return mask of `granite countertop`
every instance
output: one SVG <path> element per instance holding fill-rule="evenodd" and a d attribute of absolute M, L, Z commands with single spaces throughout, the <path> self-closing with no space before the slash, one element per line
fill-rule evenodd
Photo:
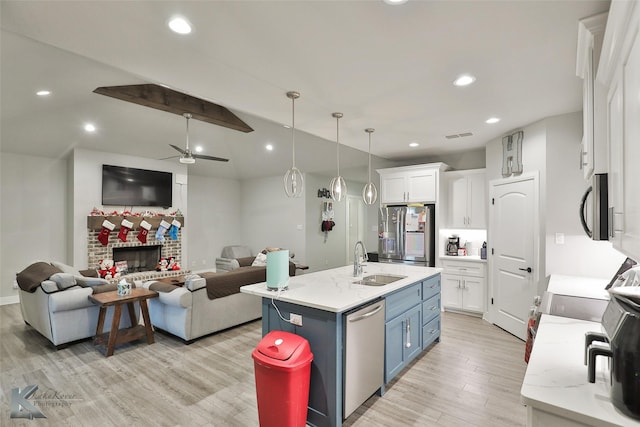
<path fill-rule="evenodd" d="M 443 255 L 439 257 L 442 260 L 453 260 L 457 261 L 476 262 L 485 263 L 488 261 L 485 259 L 481 259 L 480 256 L 457 256 Z"/>
<path fill-rule="evenodd" d="M 292 303 L 327 311 L 340 313 L 387 294 L 440 273 L 443 269 L 437 268 L 416 266 L 404 264 L 384 263 L 373 263 L 364 264 L 363 276 L 374 274 L 388 274 L 408 276 L 405 278 L 384 286 L 372 286 L 353 284 L 362 277 L 353 277 L 353 265 L 296 276 L 289 278 L 288 289 L 279 292 L 268 290 L 265 282 L 241 287 L 241 292 Z"/>
<path fill-rule="evenodd" d="M 592 322 L 548 315 L 542 315 L 538 330 L 521 390 L 523 402 L 533 408 L 589 425 L 637 427 L 640 423 L 618 411 L 611 402 L 608 387 L 609 377 L 606 358 L 598 357 L 596 365 L 596 384 L 590 384 L 587 379 L 587 368 L 584 364 L 584 333 L 592 331 L 601 332 L 600 322 Z"/>

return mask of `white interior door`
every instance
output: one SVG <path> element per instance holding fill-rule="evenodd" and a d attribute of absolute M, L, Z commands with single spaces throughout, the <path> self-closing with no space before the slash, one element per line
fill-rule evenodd
<path fill-rule="evenodd" d="M 537 259 L 539 237 L 538 208 L 538 179 L 536 174 L 514 179 L 491 181 L 490 230 L 490 239 L 492 295 L 493 303 L 490 308 L 493 323 L 523 340 L 526 338 L 526 327 L 528 319 L 528 312 L 537 293 L 538 264 Z"/>

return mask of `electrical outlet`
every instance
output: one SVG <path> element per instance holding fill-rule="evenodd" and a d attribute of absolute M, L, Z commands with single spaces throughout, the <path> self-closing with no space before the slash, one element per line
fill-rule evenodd
<path fill-rule="evenodd" d="M 297 326 L 302 326 L 302 315 L 290 313 L 290 319 L 291 323 Z"/>
<path fill-rule="evenodd" d="M 563 245 L 565 242 L 565 237 L 564 233 L 555 233 L 555 243 L 559 245 Z"/>
<path fill-rule="evenodd" d="M 18 283 L 17 280 L 14 280 L 13 283 L 13 289 L 18 289 L 19 285 L 18 287 Z"/>

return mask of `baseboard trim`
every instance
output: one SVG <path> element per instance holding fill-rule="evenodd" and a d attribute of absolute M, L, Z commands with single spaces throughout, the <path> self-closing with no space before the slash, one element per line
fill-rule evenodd
<path fill-rule="evenodd" d="M 4 305 L 17 304 L 19 303 L 19 296 L 17 295 L 13 295 L 15 296 L 1 297 L 0 298 L 0 306 Z"/>

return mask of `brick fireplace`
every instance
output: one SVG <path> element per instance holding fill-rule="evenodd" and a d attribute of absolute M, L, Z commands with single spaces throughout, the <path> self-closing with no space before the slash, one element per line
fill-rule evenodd
<path fill-rule="evenodd" d="M 178 217 L 174 218 L 182 223 L 177 240 L 172 240 L 165 232 L 165 242 L 156 241 L 155 235 L 160 223 L 163 219 L 169 223 L 173 222 L 174 217 L 153 217 L 89 216 L 87 221 L 88 227 L 88 239 L 87 243 L 88 255 L 88 268 L 98 268 L 102 259 L 126 260 L 131 273 L 127 277 L 137 280 L 147 280 L 157 278 L 175 276 L 185 274 L 189 270 L 166 271 L 156 272 L 155 267 L 160 258 L 173 257 L 182 268 L 182 236 L 184 225 L 184 217 Z M 105 219 L 116 225 L 115 229 L 110 233 L 107 245 L 103 245 L 98 239 L 102 224 Z M 118 236 L 120 225 L 123 219 L 133 222 L 134 226 L 127 236 L 127 241 L 123 242 Z M 140 242 L 137 238 L 140 227 L 140 223 L 143 219 L 153 225 L 148 234 L 146 243 Z M 133 269 L 141 270 L 132 273 Z M 143 249 L 137 252 L 136 249 Z"/>

